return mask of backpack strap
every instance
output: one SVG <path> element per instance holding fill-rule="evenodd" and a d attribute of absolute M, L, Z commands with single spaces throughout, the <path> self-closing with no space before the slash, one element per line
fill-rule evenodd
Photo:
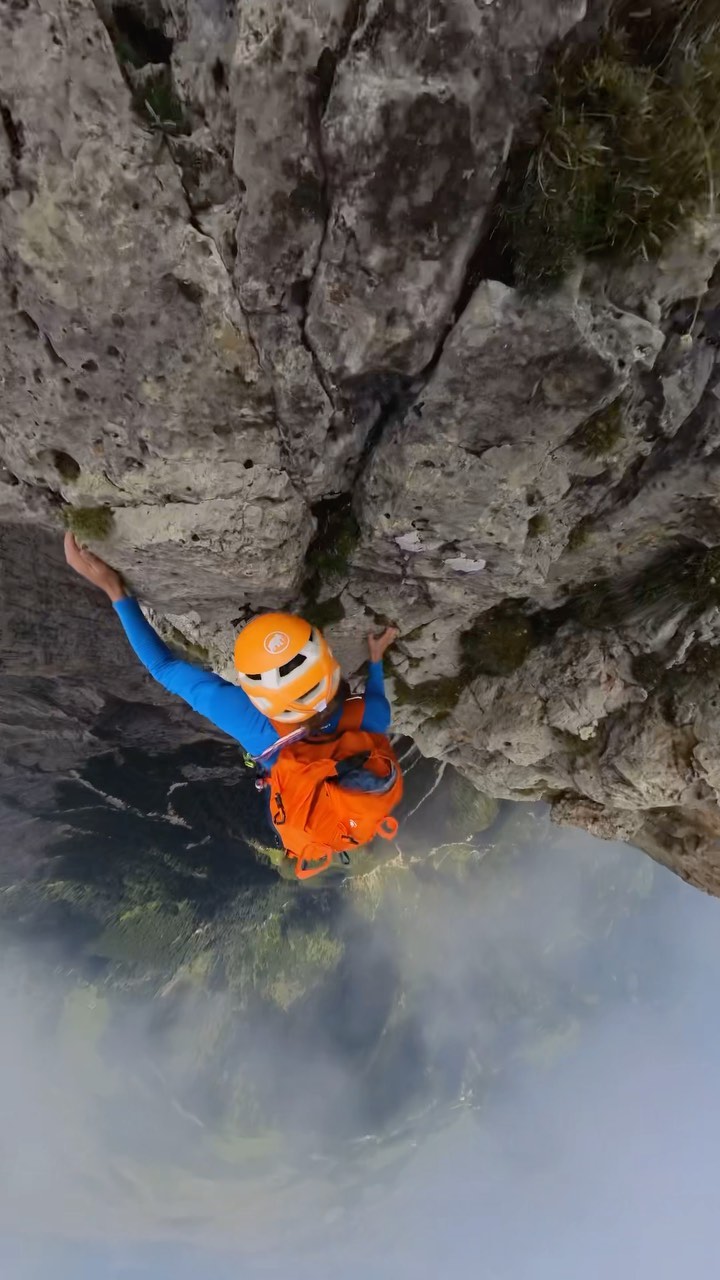
<path fill-rule="evenodd" d="M 338 732 L 357 731 L 361 729 L 365 708 L 365 701 L 363 696 L 356 696 L 350 698 L 345 701 L 338 725 Z"/>
<path fill-rule="evenodd" d="M 319 855 L 317 862 L 309 862 L 309 861 L 296 855 L 289 855 L 295 858 L 295 873 L 298 880 L 306 880 L 320 874 L 329 868 L 332 864 L 334 856 L 333 851 L 326 854 Z"/>
<path fill-rule="evenodd" d="M 362 770 L 370 757 L 371 751 L 365 751 L 343 759 L 336 763 L 335 770 L 337 778 L 341 781 L 350 773 Z"/>

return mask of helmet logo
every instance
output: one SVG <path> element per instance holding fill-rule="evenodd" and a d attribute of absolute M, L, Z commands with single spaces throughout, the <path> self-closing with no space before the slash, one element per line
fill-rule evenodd
<path fill-rule="evenodd" d="M 288 636 L 284 632 L 276 631 L 267 637 L 264 642 L 264 646 L 267 652 L 273 656 L 278 656 L 285 652 L 290 646 L 290 641 Z"/>

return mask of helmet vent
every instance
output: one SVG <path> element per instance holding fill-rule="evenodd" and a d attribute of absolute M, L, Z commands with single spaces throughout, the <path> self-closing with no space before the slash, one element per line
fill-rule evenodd
<path fill-rule="evenodd" d="M 297 703 L 301 705 L 305 704 L 321 691 L 322 682 L 321 681 L 309 690 L 302 696 L 296 699 Z"/>
<path fill-rule="evenodd" d="M 279 674 L 283 678 L 290 674 L 301 666 L 306 662 L 306 656 L 301 653 L 295 656 L 286 663 L 279 667 Z"/>

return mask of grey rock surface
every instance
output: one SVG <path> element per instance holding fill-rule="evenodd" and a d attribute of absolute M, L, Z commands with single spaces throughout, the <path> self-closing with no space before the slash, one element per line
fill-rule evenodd
<path fill-rule="evenodd" d="M 579 461 L 571 436 L 592 414 L 615 401 L 627 385 L 634 367 L 650 368 L 663 343 L 663 333 L 633 314 L 589 306 L 564 294 L 533 301 L 497 282 L 481 283 L 448 340 L 436 369 L 405 418 L 386 431 L 367 468 L 362 506 L 365 556 L 375 571 L 421 579 L 436 604 L 489 606 L 506 596 L 524 596 L 543 586 L 550 566 L 565 551 L 570 534 L 600 495 L 574 480 Z M 538 520 L 544 520 L 543 537 L 532 536 Z"/>
<path fill-rule="evenodd" d="M 527 110 L 534 77 L 544 50 L 585 16 L 585 0 L 553 5 L 542 2 L 474 4 L 459 0 L 439 5 L 432 0 L 370 0 L 333 84 L 324 121 L 325 153 L 333 204 L 310 305 L 308 332 L 323 364 L 336 379 L 361 378 L 382 369 L 406 375 L 419 374 L 431 360 L 450 321 L 501 176 L 503 159 L 516 125 Z"/>
<path fill-rule="evenodd" d="M 5 250 L 1 288 L 3 407 L 0 440 L 3 462 L 21 492 L 46 496 L 48 522 L 58 498 L 74 506 L 104 505 L 118 511 L 111 551 L 121 566 L 164 608 L 176 603 L 176 580 L 210 609 L 226 604 L 240 563 L 240 593 L 264 554 L 273 547 L 277 589 L 288 591 L 296 584 L 312 526 L 307 507 L 284 469 L 270 383 L 260 366 L 243 313 L 215 243 L 194 226 L 179 170 L 164 136 L 136 120 L 109 38 L 91 5 L 60 5 L 54 18 L 37 4 L 11 13 L 1 53 L 4 102 L 22 142 L 12 188 L 0 206 L 0 233 Z M 161 550 L 147 579 L 138 547 L 170 545 L 169 559 Z M 266 589 L 267 572 L 257 585 Z"/>
<path fill-rule="evenodd" d="M 652 263 L 586 266 L 553 292 L 521 294 L 487 237 L 513 137 L 537 106 L 539 67 L 552 44 L 596 21 L 606 6 L 578 0 L 367 0 L 249 0 L 236 11 L 188 0 L 113 6 L 106 0 L 0 0 L 0 558 L 3 576 L 0 695 L 2 797 L 27 793 L 114 745 L 193 740 L 212 731 L 158 691 L 136 667 L 107 609 L 64 572 L 57 547 L 63 520 L 104 535 L 95 545 L 125 573 L 166 635 L 228 673 L 235 628 L 258 607 L 318 609 L 348 673 L 359 670 L 367 628 L 392 619 L 402 631 L 390 672 L 398 727 L 492 798 L 551 799 L 556 820 L 637 844 L 699 886 L 720 893 L 720 661 L 720 371 L 720 224 L 709 218 L 688 228 Z"/>

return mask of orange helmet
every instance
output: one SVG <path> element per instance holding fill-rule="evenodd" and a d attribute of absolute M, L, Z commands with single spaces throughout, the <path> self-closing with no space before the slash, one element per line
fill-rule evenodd
<path fill-rule="evenodd" d="M 238 635 L 235 646 L 234 658 L 241 686 L 255 707 L 273 721 L 283 724 L 300 723 L 325 710 L 337 692 L 341 676 L 340 668 L 322 634 L 307 622 L 293 615 L 282 613 L 268 613 L 251 620 Z"/>

